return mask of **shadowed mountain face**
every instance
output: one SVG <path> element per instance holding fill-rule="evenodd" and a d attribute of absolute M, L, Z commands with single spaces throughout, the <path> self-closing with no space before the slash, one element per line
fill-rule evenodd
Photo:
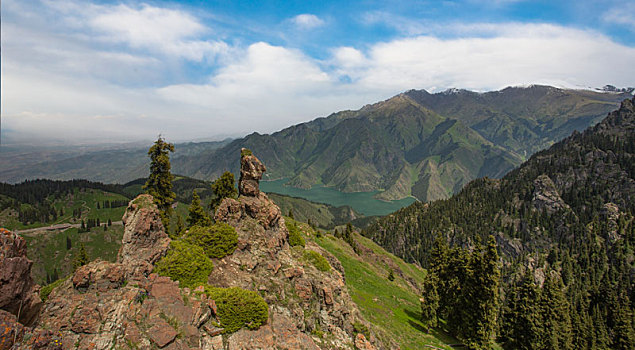
<path fill-rule="evenodd" d="M 537 151 L 548 146 L 576 130 L 581 130 L 596 123 L 630 94 L 624 93 L 605 93 L 577 90 L 566 90 L 544 86 L 533 86 L 528 88 L 507 88 L 497 92 L 479 93 L 462 90 L 449 90 L 442 93 L 430 94 L 422 90 L 412 90 L 382 102 L 366 106 L 359 110 L 338 112 L 328 117 L 293 126 L 271 135 L 253 134 L 233 142 L 217 151 L 178 158 L 172 163 L 176 172 L 199 178 L 215 178 L 227 169 L 237 173 L 236 160 L 227 155 L 238 154 L 241 147 L 251 148 L 273 169 L 268 179 L 289 178 L 288 185 L 303 188 L 319 185 L 330 186 L 343 192 L 380 191 L 376 198 L 388 200 L 400 199 L 412 195 L 422 201 L 446 198 L 459 190 L 472 179 L 485 176 L 499 178 Z"/>

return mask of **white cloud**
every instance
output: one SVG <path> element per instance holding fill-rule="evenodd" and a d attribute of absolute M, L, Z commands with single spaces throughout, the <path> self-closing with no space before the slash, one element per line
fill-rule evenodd
<path fill-rule="evenodd" d="M 206 41 L 194 39 L 199 35 L 205 33 L 208 29 L 195 18 L 187 13 L 180 11 L 143 5 L 139 8 L 132 8 L 126 5 L 120 5 L 113 7 L 105 7 L 103 12 L 91 18 L 89 22 L 91 27 L 107 35 L 106 40 L 110 40 L 127 43 L 134 48 L 142 48 L 156 50 L 169 55 L 179 56 L 196 61 L 200 61 L 207 57 L 226 51 L 228 47 L 225 43 L 217 41 Z"/>
<path fill-rule="evenodd" d="M 43 7 L 28 7 L 24 1 L 4 0 L 2 28 L 2 77 L 3 127 L 47 135 L 93 138 L 98 141 L 108 138 L 153 138 L 160 132 L 172 139 L 189 139 L 260 132 L 273 132 L 287 126 L 344 109 L 355 109 L 412 88 L 439 90 L 454 87 L 488 90 L 515 84 L 544 83 L 573 86 L 635 86 L 635 49 L 615 42 L 596 32 L 572 29 L 554 25 L 513 23 L 493 24 L 488 23 L 440 25 L 430 24 L 404 32 L 405 37 L 382 43 L 363 43 L 358 46 L 324 48 L 325 58 L 319 61 L 299 50 L 262 42 L 234 46 L 212 39 L 214 30 L 186 11 L 142 5 L 94 5 L 69 1 L 47 1 Z M 202 67 L 206 75 L 193 78 L 183 73 L 191 60 Z"/>
<path fill-rule="evenodd" d="M 612 24 L 617 24 L 626 27 L 631 31 L 635 31 L 635 16 L 633 15 L 635 12 L 635 4 L 631 2 L 632 3 L 625 3 L 614 7 L 606 11 L 602 16 L 602 21 Z"/>
<path fill-rule="evenodd" d="M 324 21 L 315 15 L 311 14 L 301 14 L 292 18 L 292 22 L 298 27 L 302 29 L 313 29 L 324 25 L 325 23 Z"/>

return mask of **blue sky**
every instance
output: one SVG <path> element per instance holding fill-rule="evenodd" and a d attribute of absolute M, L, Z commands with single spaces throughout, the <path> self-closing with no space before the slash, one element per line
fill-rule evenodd
<path fill-rule="evenodd" d="M 413 88 L 440 91 L 455 87 L 483 91 L 499 89 L 506 86 L 538 83 L 577 88 L 635 85 L 635 3 L 626 1 L 523 1 L 519 0 L 413 1 L 154 1 L 2 0 L 2 133 L 33 138 L 56 138 L 72 142 L 95 142 L 152 139 L 161 133 L 171 140 L 214 139 L 256 132 L 266 133 L 345 109 L 356 109 Z"/>

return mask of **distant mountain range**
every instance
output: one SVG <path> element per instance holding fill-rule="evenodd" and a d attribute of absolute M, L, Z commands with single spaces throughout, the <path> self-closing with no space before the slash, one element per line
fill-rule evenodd
<path fill-rule="evenodd" d="M 187 175 L 200 178 L 215 178 L 226 169 L 237 173 L 236 159 L 242 146 L 252 149 L 271 170 L 268 174 L 271 179 L 289 178 L 287 185 L 306 188 L 316 185 L 330 186 L 343 192 L 366 191 L 379 191 L 378 198 L 388 200 L 400 199 L 411 195 L 423 201 L 445 198 L 458 191 L 473 178 L 485 176 L 499 178 L 533 154 L 568 135 L 574 130 L 582 130 L 596 123 L 610 111 L 618 107 L 621 100 L 632 96 L 627 92 L 600 92 L 584 90 L 568 90 L 545 86 L 531 86 L 522 88 L 507 88 L 500 91 L 480 93 L 456 89 L 434 94 L 421 90 L 411 90 L 379 103 L 368 105 L 356 111 L 344 111 L 290 127 L 270 135 L 253 134 L 236 140 L 214 152 L 183 157 L 173 161 L 174 168 Z"/>
<path fill-rule="evenodd" d="M 412 90 L 356 111 L 344 111 L 290 127 L 270 135 L 252 134 L 228 143 L 193 143 L 177 145 L 172 161 L 172 172 L 206 180 L 216 178 L 226 169 L 238 174 L 237 166 L 240 147 L 251 148 L 269 168 L 268 179 L 288 179 L 287 185 L 304 188 L 320 185 L 328 186 L 343 192 L 378 192 L 377 199 L 390 200 L 413 196 L 423 201 L 445 198 L 458 191 L 470 180 L 484 176 L 499 178 L 533 154 L 570 134 L 574 130 L 582 130 L 596 123 L 610 111 L 618 107 L 620 101 L 631 96 L 628 91 L 614 90 L 605 91 L 569 90 L 545 86 L 507 88 L 500 91 L 481 93 L 454 89 L 434 94 L 421 90 Z M 96 181 L 123 183 L 147 175 L 147 158 L 145 149 L 105 151 L 21 166 L 0 169 L 0 181 L 15 182 L 39 177 L 57 179 L 84 178 Z"/>

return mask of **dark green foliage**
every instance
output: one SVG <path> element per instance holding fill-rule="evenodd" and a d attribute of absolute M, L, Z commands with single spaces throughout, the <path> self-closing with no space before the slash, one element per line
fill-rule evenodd
<path fill-rule="evenodd" d="M 429 272 L 423 285 L 422 286 L 423 293 L 421 299 L 421 321 L 428 332 L 432 328 L 437 326 L 438 317 L 437 312 L 440 300 L 438 292 L 439 280 L 436 274 L 432 272 Z"/>
<path fill-rule="evenodd" d="M 289 244 L 292 246 L 300 246 L 305 247 L 305 240 L 302 236 L 302 234 L 295 221 L 294 220 L 290 220 L 285 222 L 287 228 L 289 232 Z"/>
<path fill-rule="evenodd" d="M 178 240 L 171 242 L 169 250 L 165 257 L 157 262 L 154 272 L 160 275 L 169 277 L 173 280 L 178 280 L 181 287 L 185 287 L 194 288 L 201 285 L 206 285 L 208 277 L 213 269 L 213 263 L 207 256 L 203 248 L 183 241 Z"/>
<path fill-rule="evenodd" d="M 479 265 L 446 245 L 470 246 L 490 235 L 495 235 L 503 251 L 505 310 L 499 323 L 499 335 L 506 348 L 523 349 L 553 348 L 562 349 L 613 348 L 617 343 L 634 348 L 635 344 L 627 334 L 635 333 L 634 325 L 623 316 L 620 328 L 616 320 L 621 311 L 633 315 L 633 302 L 619 304 L 619 295 L 632 296 L 635 241 L 635 103 L 635 99 L 625 101 L 620 110 L 612 113 L 598 125 L 581 133 L 575 133 L 566 139 L 535 155 L 520 167 L 499 180 L 485 178 L 472 181 L 452 198 L 427 204 L 416 203 L 374 223 L 363 232 L 397 255 L 417 261 L 437 274 L 442 282 L 440 312 L 452 328 L 453 318 L 461 319 L 464 315 L 449 313 L 444 301 L 457 297 L 457 279 L 447 279 L 441 271 L 451 271 L 450 276 L 462 276 L 461 271 L 468 271 Z M 527 274 L 538 268 L 560 276 L 557 282 L 548 280 L 544 286 L 533 291 L 528 283 L 518 283 L 518 276 L 524 274 L 526 266 L 532 266 Z M 539 183 L 553 182 L 553 190 L 566 206 L 542 207 L 538 199 Z M 435 243 L 435 236 L 445 237 L 442 244 Z"/>
<path fill-rule="evenodd" d="M 391 268 L 388 275 L 387 278 L 391 282 L 395 280 L 394 272 Z"/>
<path fill-rule="evenodd" d="M 69 250 L 72 248 L 72 242 L 70 237 L 67 237 L 66 240 L 66 249 Z"/>
<path fill-rule="evenodd" d="M 258 293 L 236 287 L 230 288 L 218 288 L 207 286 L 205 290 L 209 297 L 215 301 L 218 308 L 218 313 L 220 320 L 220 324 L 224 329 L 224 333 L 232 333 L 244 327 L 253 330 L 257 329 L 268 321 L 268 305 Z"/>
<path fill-rule="evenodd" d="M 89 263 L 90 261 L 84 245 L 83 243 L 80 243 L 79 251 L 73 262 L 73 266 L 75 270 L 76 269 L 81 266 L 83 266 Z"/>
<path fill-rule="evenodd" d="M 42 287 L 41 286 L 40 293 L 40 297 L 43 302 L 45 303 L 53 289 L 57 288 L 59 286 L 69 278 L 71 276 L 67 276 L 67 277 L 60 279 L 57 280 L 53 282 Z"/>
<path fill-rule="evenodd" d="M 166 142 L 160 136 L 147 153 L 151 160 L 150 169 L 150 174 L 143 188 L 145 189 L 148 194 L 152 195 L 159 210 L 164 227 L 169 227 L 169 218 L 171 211 L 171 206 L 177 196 L 172 190 L 172 182 L 174 178 L 170 171 L 171 167 L 169 157 L 169 152 L 174 152 L 174 145 Z"/>
<path fill-rule="evenodd" d="M 352 324 L 354 333 L 359 333 L 363 334 L 366 338 L 366 339 L 370 339 L 370 331 L 368 327 L 362 323 L 360 322 L 355 322 Z"/>
<path fill-rule="evenodd" d="M 241 149 L 241 157 L 250 156 L 254 155 L 253 154 L 251 150 L 246 148 L 242 148 L 244 149 Z"/>
<path fill-rule="evenodd" d="M 238 194 L 237 190 L 235 186 L 235 182 L 233 173 L 225 171 L 217 180 L 213 182 L 211 186 L 212 190 L 215 195 L 210 204 L 213 211 L 218 207 L 224 198 L 236 198 Z"/>
<path fill-rule="evenodd" d="M 222 258 L 234 252 L 238 241 L 238 235 L 235 228 L 225 223 L 217 223 L 210 226 L 194 226 L 189 229 L 188 233 L 184 239 L 187 242 L 202 248 L 207 256 L 211 258 Z"/>
<path fill-rule="evenodd" d="M 212 221 L 201 205 L 200 198 L 194 189 L 192 196 L 193 198 L 188 210 L 188 216 L 186 220 L 189 228 L 193 226 L 210 226 L 212 223 Z M 178 233 L 180 231 L 177 229 Z"/>
<path fill-rule="evenodd" d="M 316 267 L 319 271 L 326 272 L 330 271 L 331 267 L 327 260 L 320 253 L 310 250 L 304 250 L 303 255 L 304 259 L 311 263 L 312 265 Z"/>
<path fill-rule="evenodd" d="M 471 253 L 459 247 L 449 248 L 443 238 L 439 236 L 434 244 L 433 258 L 430 269 L 431 279 L 429 283 L 436 283 L 436 293 L 433 287 L 428 287 L 424 294 L 424 301 L 427 293 L 431 293 L 431 305 L 421 305 L 428 323 L 435 306 L 434 298 L 438 298 L 438 313 L 446 318 L 448 328 L 452 334 L 463 340 L 464 344 L 471 349 L 490 349 L 494 338 L 498 312 L 500 275 L 498 264 L 498 255 L 494 238 L 490 236 L 487 247 L 483 247 L 478 243 Z M 438 297 L 433 295 L 438 292 Z"/>

